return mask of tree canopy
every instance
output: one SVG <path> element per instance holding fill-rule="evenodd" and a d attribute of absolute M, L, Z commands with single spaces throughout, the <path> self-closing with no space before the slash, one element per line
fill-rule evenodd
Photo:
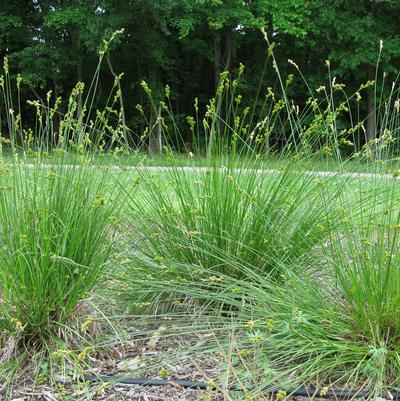
<path fill-rule="evenodd" d="M 272 65 L 265 66 L 267 47 L 260 29 L 265 29 L 274 47 L 275 58 L 283 75 L 293 73 L 293 66 L 286 61 L 292 59 L 306 78 L 309 85 L 316 88 L 329 78 L 324 60 L 330 59 L 330 73 L 354 91 L 367 81 L 376 79 L 376 62 L 380 59 L 380 67 L 389 77 L 396 78 L 400 60 L 400 28 L 398 24 L 400 5 L 399 1 L 343 0 L 332 1 L 324 0 L 185 0 L 6 0 L 0 11 L 0 52 L 8 56 L 13 73 L 21 73 L 25 85 L 24 96 L 44 96 L 50 88 L 55 97 L 68 92 L 77 81 L 89 82 L 95 71 L 99 50 L 104 39 L 117 29 L 124 28 L 124 32 L 112 46 L 107 63 L 103 64 L 96 102 L 102 104 L 117 73 L 125 72 L 121 83 L 128 127 L 140 130 L 140 119 L 134 106 L 146 100 L 139 83 L 144 79 L 157 95 L 168 83 L 177 115 L 184 116 L 190 112 L 195 98 L 204 106 L 216 89 L 220 73 L 225 69 L 234 73 L 242 62 L 248 71 L 240 88 L 250 103 L 261 85 L 265 87 L 276 85 L 277 80 Z M 305 84 L 297 81 L 292 90 L 299 104 L 305 104 L 309 94 Z M 361 112 L 366 116 L 372 116 L 373 89 L 368 89 L 367 94 L 369 102 Z M 368 124 L 369 137 L 373 136 L 374 122 L 372 117 Z"/>

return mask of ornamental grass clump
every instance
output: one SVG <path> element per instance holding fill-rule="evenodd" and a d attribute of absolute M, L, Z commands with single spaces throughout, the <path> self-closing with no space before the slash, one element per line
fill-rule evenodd
<path fill-rule="evenodd" d="M 40 347 L 53 336 L 62 337 L 66 325 L 72 317 L 76 317 L 78 307 L 89 295 L 106 266 L 113 235 L 112 217 L 114 212 L 110 205 L 110 195 L 104 188 L 104 176 L 88 165 L 67 165 L 61 162 L 50 167 L 37 164 L 31 165 L 15 164 L 3 170 L 1 175 L 0 208 L 0 291 L 1 295 L 0 310 L 0 326 L 3 336 L 13 339 L 13 344 Z"/>
<path fill-rule="evenodd" d="M 257 162 L 248 162 L 247 168 L 224 167 L 216 162 L 213 168 L 187 171 L 176 167 L 160 173 L 159 177 L 153 177 L 147 170 L 139 170 L 140 180 L 135 180 L 138 191 L 126 191 L 131 200 L 131 217 L 128 240 L 135 249 L 164 264 L 171 262 L 184 263 L 193 267 L 190 274 L 200 267 L 239 277 L 243 275 L 243 269 L 255 270 L 262 274 L 272 274 L 278 278 L 280 273 L 275 261 L 280 260 L 292 264 L 298 259 L 311 256 L 311 251 L 325 239 L 329 228 L 334 225 L 337 218 L 337 206 L 335 201 L 341 189 L 334 179 L 312 174 L 302 174 L 295 163 L 276 171 L 257 169 Z"/>
<path fill-rule="evenodd" d="M 169 291 L 181 300 L 192 297 L 208 301 L 207 319 L 214 315 L 213 333 L 228 327 L 230 335 L 219 338 L 222 353 L 227 358 L 230 375 L 226 380 L 253 389 L 254 395 L 259 394 L 263 388 L 287 390 L 303 386 L 315 389 L 315 394 L 325 395 L 329 389 L 366 390 L 373 396 L 394 388 L 399 388 L 400 326 L 398 313 L 400 306 L 400 251 L 400 233 L 399 194 L 397 180 L 373 177 L 369 183 L 376 191 L 353 191 L 352 203 L 357 196 L 358 212 L 352 211 L 347 198 L 342 198 L 341 224 L 331 230 L 322 246 L 312 249 L 317 258 L 297 260 L 296 269 L 284 259 L 271 257 L 284 277 L 283 281 L 274 280 L 256 270 L 242 269 L 245 274 L 239 278 L 221 273 L 216 281 L 209 270 L 209 283 L 170 282 Z M 187 267 L 174 266 L 185 271 Z"/>

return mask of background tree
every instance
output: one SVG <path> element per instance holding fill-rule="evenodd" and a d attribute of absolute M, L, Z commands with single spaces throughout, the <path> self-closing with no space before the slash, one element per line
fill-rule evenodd
<path fill-rule="evenodd" d="M 161 109 L 150 105 L 140 85 L 143 79 L 150 86 L 156 104 L 163 98 L 165 85 L 169 84 L 176 118 L 179 125 L 186 127 L 185 116 L 191 113 L 194 98 L 198 98 L 199 107 L 203 109 L 214 93 L 219 75 L 225 69 L 234 73 L 241 62 L 246 65 L 246 74 L 239 89 L 248 102 L 257 104 L 258 89 L 277 85 L 276 74 L 271 65 L 265 66 L 267 46 L 260 31 L 262 27 L 266 29 L 270 40 L 275 46 L 275 56 L 283 76 L 293 72 L 287 60 L 295 60 L 311 88 L 316 88 L 327 80 L 328 75 L 324 63 L 327 58 L 331 60 L 332 74 L 349 87 L 350 92 L 369 80 L 381 79 L 382 75 L 375 76 L 375 66 L 379 56 L 381 39 L 384 47 L 380 57 L 381 68 L 393 79 L 399 67 L 400 31 L 397 21 L 400 10 L 399 2 L 328 0 L 115 0 L 8 0 L 2 5 L 0 13 L 0 51 L 2 56 L 8 55 L 14 73 L 21 72 L 25 84 L 23 98 L 38 97 L 44 99 L 49 89 L 55 97 L 67 93 L 77 81 L 89 82 L 97 65 L 98 51 L 104 39 L 117 29 L 124 28 L 124 34 L 115 42 L 103 67 L 96 98 L 98 105 L 104 104 L 115 77 L 124 71 L 124 77 L 120 84 L 123 95 L 120 100 L 130 132 L 130 139 L 133 143 L 141 136 L 144 124 L 134 106 L 139 103 L 149 110 L 151 126 L 155 127 L 148 144 L 151 151 L 160 152 L 161 145 L 157 123 Z M 376 136 L 375 91 L 371 86 L 366 93 L 368 106 L 360 109 L 367 120 L 365 137 L 360 138 L 360 143 Z M 309 94 L 308 87 L 296 77 L 289 94 L 300 107 L 305 108 Z"/>
<path fill-rule="evenodd" d="M 333 73 L 338 75 L 344 82 L 351 85 L 355 91 L 365 81 L 374 81 L 382 78 L 381 71 L 390 74 L 394 80 L 398 72 L 400 51 L 400 32 L 398 21 L 400 10 L 400 3 L 396 1 L 390 2 L 365 0 L 357 2 L 346 0 L 340 0 L 335 2 L 315 1 L 313 12 L 315 17 L 316 27 L 313 35 L 315 40 L 319 40 L 324 46 L 326 55 L 333 63 Z M 374 87 L 372 84 L 367 90 L 367 108 L 364 112 L 367 120 L 365 140 L 370 140 L 376 136 L 376 103 Z M 378 60 L 381 72 L 378 74 L 377 67 Z"/>

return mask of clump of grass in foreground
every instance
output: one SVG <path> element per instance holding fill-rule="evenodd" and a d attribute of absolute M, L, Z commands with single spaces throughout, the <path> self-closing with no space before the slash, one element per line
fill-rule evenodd
<path fill-rule="evenodd" d="M 2 162 L 10 166 L 1 168 L 0 183 L 0 295 L 0 327 L 3 339 L 12 338 L 8 348 L 35 347 L 38 351 L 54 335 L 61 337 L 68 331 L 67 324 L 72 315 L 76 315 L 78 304 L 89 294 L 106 265 L 114 230 L 112 223 L 117 206 L 116 196 L 111 201 L 111 187 L 108 182 L 107 172 L 93 166 L 93 160 L 86 156 L 89 152 L 94 156 L 105 152 L 106 145 L 114 148 L 120 140 L 124 128 L 121 108 L 117 110 L 120 96 L 111 96 L 104 110 L 94 110 L 94 100 L 102 61 L 111 43 L 123 31 L 116 31 L 104 42 L 99 54 L 99 62 L 92 80 L 86 91 L 83 82 L 78 82 L 64 103 L 60 97 L 52 101 L 52 92 L 47 93 L 46 102 L 41 100 L 27 101 L 35 110 L 35 122 L 32 127 L 25 126 L 19 102 L 15 104 L 14 97 L 20 99 L 20 88 L 24 80 L 18 75 L 16 82 L 15 94 L 6 57 L 4 61 L 0 90 L 5 108 L 5 122 L 8 129 L 7 136 L 1 138 Z M 115 79 L 112 91 L 117 91 L 120 76 Z M 119 117 L 109 123 L 110 115 Z M 54 158 L 51 166 L 47 162 L 50 156 Z"/>
<path fill-rule="evenodd" d="M 138 191 L 128 193 L 132 203 L 131 214 L 134 220 L 131 231 L 139 250 L 163 264 L 172 261 L 193 265 L 192 274 L 196 266 L 214 269 L 216 273 L 220 272 L 238 277 L 244 274 L 235 267 L 240 266 L 266 274 L 272 273 L 278 278 L 279 271 L 274 261 L 279 260 L 293 263 L 299 258 L 306 256 L 325 239 L 329 228 L 335 224 L 338 209 L 335 201 L 341 189 L 333 179 L 312 174 L 303 174 L 297 170 L 297 164 L 286 165 L 282 170 L 274 172 L 257 169 L 257 162 L 248 163 L 246 168 L 224 167 L 218 163 L 206 171 L 184 171 L 176 167 L 153 178 L 148 171 L 139 171 L 141 177 Z"/>
<path fill-rule="evenodd" d="M 61 162 L 50 169 L 41 167 L 39 163 L 34 165 L 14 164 L 7 170 L 2 168 L 0 199 L 0 234 L 1 238 L 0 261 L 1 320 L 0 325 L 3 341 L 3 356 L 12 354 L 19 346 L 26 348 L 33 347 L 38 349 L 55 337 L 62 337 L 66 330 L 65 326 L 77 313 L 78 304 L 87 297 L 105 268 L 113 235 L 112 217 L 109 195 L 103 187 L 104 174 L 99 173 L 88 165 L 65 165 Z M 14 350 L 6 349 L 11 346 Z"/>
<path fill-rule="evenodd" d="M 262 386 L 290 388 L 298 386 L 314 386 L 322 393 L 329 388 L 366 389 L 378 393 L 386 389 L 400 387 L 400 325 L 398 315 L 400 304 L 399 262 L 400 258 L 400 215 L 398 211 L 399 194 L 396 181 L 382 181 L 377 178 L 375 183 L 381 189 L 367 199 L 362 190 L 359 197 L 360 211 L 356 218 L 347 212 L 343 215 L 340 230 L 331 231 L 327 242 L 321 247 L 314 250 L 318 257 L 318 264 L 305 260 L 299 274 L 285 260 L 273 259 L 285 277 L 284 282 L 278 282 L 254 270 L 242 269 L 246 274 L 239 279 L 221 274 L 218 280 L 210 280 L 207 284 L 172 281 L 168 282 L 170 294 L 175 294 L 178 303 L 191 298 L 207 300 L 212 305 L 222 304 L 223 308 L 209 308 L 204 312 L 209 322 L 212 313 L 217 327 L 230 327 L 230 336 L 219 336 L 221 351 L 229 360 L 228 365 L 231 376 L 226 380 L 241 383 L 245 388 L 253 387 L 253 394 L 260 393 Z M 165 291 L 165 284 L 154 279 L 153 290 Z M 185 271 L 189 267 L 175 265 L 175 269 Z M 211 330 L 217 332 L 214 325 Z"/>

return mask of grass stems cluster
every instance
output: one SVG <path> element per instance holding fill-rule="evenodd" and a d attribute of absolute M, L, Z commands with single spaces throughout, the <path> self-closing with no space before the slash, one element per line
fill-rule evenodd
<path fill-rule="evenodd" d="M 279 259 L 293 266 L 304 256 L 309 256 L 314 248 L 319 246 L 336 223 L 339 211 L 335 199 L 340 191 L 333 177 L 321 178 L 312 173 L 302 174 L 300 165 L 295 163 L 277 172 L 266 171 L 255 162 L 245 168 L 236 168 L 234 163 L 229 167 L 217 163 L 205 170 L 187 171 L 177 168 L 161 173 L 160 177 L 152 178 L 150 173 L 143 170 L 140 175 L 138 188 L 140 195 L 129 190 L 127 197 L 131 202 L 130 212 L 133 220 L 127 228 L 133 244 L 139 244 L 138 250 L 162 264 L 173 262 L 185 263 L 192 266 L 192 273 L 198 267 L 239 277 L 246 273 L 235 269 L 239 264 L 244 268 L 279 277 L 280 273 L 273 260 Z"/>
<path fill-rule="evenodd" d="M 59 337 L 65 338 L 64 346 L 78 349 L 80 340 L 90 341 L 82 327 L 73 342 L 66 343 L 74 320 L 95 318 L 84 308 L 91 296 L 108 295 L 110 302 L 103 306 L 102 318 L 112 325 L 121 317 L 106 315 L 117 308 L 133 327 L 115 336 L 120 342 L 146 341 L 154 348 L 162 336 L 203 334 L 215 340 L 185 350 L 218 355 L 221 372 L 220 382 L 241 384 L 248 400 L 260 396 L 262 386 L 276 388 L 312 385 L 322 393 L 331 387 L 371 390 L 374 394 L 400 385 L 399 255 L 400 235 L 399 193 L 396 174 L 381 176 L 395 165 L 398 117 L 389 105 L 380 118 L 379 134 L 373 142 L 358 143 L 364 122 L 354 118 L 353 97 L 344 95 L 343 87 L 332 79 L 328 89 L 310 90 L 310 99 L 302 112 L 286 95 L 293 78 L 282 79 L 276 65 L 282 96 L 268 88 L 261 106 L 252 110 L 243 105 L 238 89 L 243 70 L 241 65 L 237 80 L 223 72 L 215 97 L 206 106 L 203 117 L 196 100 L 195 115 L 186 119 L 193 139 L 188 145 L 175 120 L 167 86 L 163 102 L 157 105 L 146 82 L 141 83 L 158 118 L 148 119 L 149 126 L 141 136 L 144 144 L 155 132 L 171 168 L 161 170 L 147 165 L 144 157 L 134 166 L 126 165 L 133 153 L 128 139 L 117 77 L 114 87 L 116 93 L 103 110 L 94 112 L 94 96 L 100 66 L 82 104 L 77 99 L 85 93 L 82 83 L 77 85 L 67 102 L 66 113 L 59 112 L 60 101 L 54 105 L 31 102 L 36 109 L 35 130 L 24 127 L 20 113 L 7 113 L 0 171 L 0 300 L 1 368 L 25 351 L 40 353 L 43 347 L 61 357 Z M 363 160 L 373 161 L 374 175 L 346 174 L 345 154 L 350 152 L 362 167 Z M 5 107 L 15 111 L 8 69 L 1 81 Z M 189 155 L 187 168 L 175 164 L 172 145 Z M 329 172 L 318 171 L 325 162 L 331 167 Z M 193 152 L 206 166 L 196 166 Z M 100 163 L 111 154 L 112 162 L 107 165 Z M 59 130 L 56 137 L 54 121 L 57 116 Z M 393 91 L 387 104 L 392 104 L 396 95 Z M 186 352 L 177 349 L 175 360 Z M 134 310 L 142 319 L 127 313 Z M 109 46 L 107 41 L 99 62 Z M 136 107 L 145 116 L 143 106 Z M 346 118 L 350 126 L 342 128 Z M 103 343 L 115 344 L 114 338 Z M 359 92 L 373 84 L 366 83 Z"/>
<path fill-rule="evenodd" d="M 76 166 L 65 167 L 55 166 L 51 169 L 41 169 L 39 165 L 28 169 L 23 165 L 14 165 L 1 175 L 2 189 L 0 196 L 0 211 L 2 243 L 0 254 L 1 300 L 2 329 L 13 335 L 33 343 L 47 340 L 50 335 L 59 332 L 76 310 L 78 303 L 88 295 L 105 269 L 113 236 L 113 229 L 110 221 L 113 217 L 111 208 L 106 204 L 109 200 L 102 186 L 102 177 L 95 174 L 90 167 Z"/>

